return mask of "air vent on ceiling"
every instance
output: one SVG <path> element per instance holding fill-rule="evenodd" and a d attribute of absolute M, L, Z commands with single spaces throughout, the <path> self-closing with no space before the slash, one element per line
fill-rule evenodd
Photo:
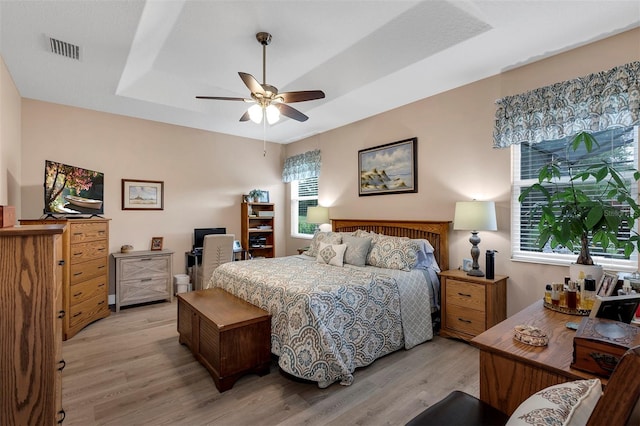
<path fill-rule="evenodd" d="M 80 60 L 80 47 L 76 45 L 59 40 L 49 37 L 51 52 L 55 54 L 63 56 L 71 59 Z"/>

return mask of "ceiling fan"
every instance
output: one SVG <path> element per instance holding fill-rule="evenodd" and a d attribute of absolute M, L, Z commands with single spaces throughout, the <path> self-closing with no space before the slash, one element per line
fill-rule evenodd
<path fill-rule="evenodd" d="M 251 99 L 246 98 L 228 97 L 204 96 L 196 96 L 197 99 L 206 99 L 240 101 L 248 102 L 254 104 L 244 113 L 240 119 L 241 122 L 251 120 L 259 124 L 265 118 L 271 125 L 279 120 L 280 114 L 298 121 L 305 122 L 309 117 L 287 104 L 325 98 L 325 94 L 322 90 L 299 91 L 279 93 L 277 88 L 266 83 L 266 46 L 270 44 L 272 36 L 266 32 L 260 32 L 255 35 L 257 40 L 263 47 L 263 82 L 261 85 L 251 74 L 240 72 L 238 73 L 241 79 L 251 92 Z"/>

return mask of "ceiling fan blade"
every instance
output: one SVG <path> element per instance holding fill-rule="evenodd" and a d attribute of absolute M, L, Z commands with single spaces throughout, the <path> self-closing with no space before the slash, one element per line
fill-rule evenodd
<path fill-rule="evenodd" d="M 263 94 L 265 93 L 263 88 L 261 84 L 251 75 L 247 73 L 239 72 L 240 77 L 251 92 L 252 93 L 256 93 Z"/>
<path fill-rule="evenodd" d="M 250 116 L 248 111 L 245 111 L 245 112 L 241 117 L 239 121 L 242 122 L 248 121 L 250 120 Z"/>
<path fill-rule="evenodd" d="M 286 92 L 278 95 L 283 98 L 283 102 L 290 103 L 306 101 L 325 98 L 324 92 L 320 90 L 312 90 L 308 91 L 304 91 Z"/>
<path fill-rule="evenodd" d="M 243 98 L 233 97 L 223 97 L 203 96 L 196 96 L 196 99 L 201 99 L 220 100 L 239 101 L 249 101 L 251 102 L 253 100 Z"/>
<path fill-rule="evenodd" d="M 281 114 L 288 117 L 298 121 L 303 122 L 307 120 L 308 116 L 293 108 L 287 105 L 282 103 L 276 104 L 271 104 L 276 106 L 279 110 Z"/>

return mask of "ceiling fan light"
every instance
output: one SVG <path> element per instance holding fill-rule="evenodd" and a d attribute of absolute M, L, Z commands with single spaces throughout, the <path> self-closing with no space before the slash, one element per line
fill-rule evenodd
<path fill-rule="evenodd" d="M 278 108 L 274 105 L 270 104 L 272 105 L 267 106 L 266 111 L 266 117 L 269 124 L 273 124 L 279 121 L 280 116 L 280 112 Z"/>
<path fill-rule="evenodd" d="M 262 121 L 263 115 L 263 111 L 261 107 L 257 104 L 253 104 L 248 110 L 249 115 L 251 120 L 252 121 L 257 124 L 258 124 Z"/>

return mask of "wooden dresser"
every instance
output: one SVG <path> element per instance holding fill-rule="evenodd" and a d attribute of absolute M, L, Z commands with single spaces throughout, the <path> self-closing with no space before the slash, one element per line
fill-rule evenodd
<path fill-rule="evenodd" d="M 65 419 L 62 407 L 62 371 L 65 364 L 62 358 L 62 319 L 65 313 L 62 307 L 63 258 L 62 239 L 64 225 L 50 225 L 7 228 L 0 229 L 0 346 L 1 350 L 0 363 L 0 425 L 55 425 Z"/>
<path fill-rule="evenodd" d="M 493 280 L 482 277 L 469 276 L 463 270 L 449 270 L 441 273 L 441 311 L 442 319 L 440 335 L 444 337 L 455 337 L 468 341 L 479 334 L 506 318 L 506 285 L 508 277 L 496 275 Z"/>
<path fill-rule="evenodd" d="M 126 253 L 113 253 L 114 265 L 114 274 L 116 293 L 116 313 L 123 306 L 162 300 L 173 301 L 172 282 L 172 261 L 173 251 L 162 250 L 160 251 L 137 251 Z"/>
<path fill-rule="evenodd" d="M 63 237 L 63 246 L 65 263 L 63 283 L 63 306 L 67 314 L 64 319 L 63 337 L 65 341 L 72 337 L 90 323 L 110 315 L 108 303 L 109 284 L 108 273 L 109 233 L 109 219 L 92 218 L 90 219 L 54 219 L 20 220 L 21 225 L 62 224 L 67 225 Z"/>

